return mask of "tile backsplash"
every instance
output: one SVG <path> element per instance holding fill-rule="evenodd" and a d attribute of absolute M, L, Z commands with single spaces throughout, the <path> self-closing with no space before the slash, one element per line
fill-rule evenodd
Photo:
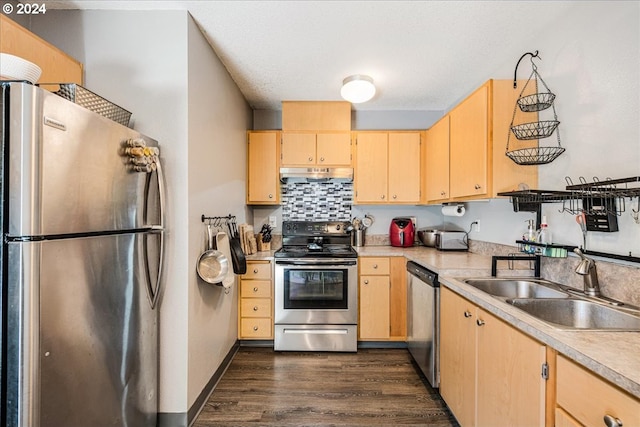
<path fill-rule="evenodd" d="M 329 181 L 327 182 L 289 182 L 281 186 L 282 210 L 282 220 L 287 221 L 297 221 L 306 220 L 325 221 L 329 220 L 336 221 L 349 221 L 351 217 L 351 212 L 353 200 L 353 183 Z"/>

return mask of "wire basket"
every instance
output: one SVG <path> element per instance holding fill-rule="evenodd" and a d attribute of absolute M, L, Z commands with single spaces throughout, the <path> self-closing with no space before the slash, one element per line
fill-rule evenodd
<path fill-rule="evenodd" d="M 552 106 L 556 95 L 550 92 L 545 93 L 537 93 L 519 98 L 517 101 L 517 103 L 521 111 L 526 112 L 535 112 L 544 110 Z"/>
<path fill-rule="evenodd" d="M 506 155 L 518 165 L 537 165 L 550 163 L 564 152 L 565 148 L 557 146 L 559 147 L 534 147 L 515 150 L 506 152 Z"/>
<path fill-rule="evenodd" d="M 518 125 L 512 125 L 511 129 L 518 140 L 531 140 L 550 137 L 559 124 L 560 122 L 556 120 L 544 120 L 530 123 L 525 123 Z"/>
<path fill-rule="evenodd" d="M 60 83 L 58 91 L 53 93 L 116 122 L 125 126 L 129 126 L 130 118 L 132 113 L 107 100 L 85 88 L 75 83 Z"/>

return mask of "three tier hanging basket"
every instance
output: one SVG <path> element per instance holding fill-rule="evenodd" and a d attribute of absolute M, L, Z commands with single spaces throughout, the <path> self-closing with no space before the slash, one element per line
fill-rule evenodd
<path fill-rule="evenodd" d="M 526 53 L 520 59 L 517 64 L 527 55 L 531 55 L 532 72 L 521 91 L 515 106 L 506 147 L 506 156 L 519 165 L 537 165 L 550 163 L 565 151 L 560 142 L 560 136 L 557 130 L 559 123 L 554 104 L 555 97 L 537 71 L 533 58 L 538 56 L 538 51 L 534 53 Z M 524 113 L 536 113 L 546 110 L 552 111 L 553 120 L 541 120 L 538 113 L 536 121 L 514 124 L 515 119 L 518 108 Z M 510 150 L 511 133 L 518 140 L 527 141 L 538 140 L 537 146 Z M 552 136 L 555 131 L 558 146 L 540 146 L 539 140 Z M 535 84 L 535 93 L 523 96 L 530 83 Z M 540 92 L 538 82 L 542 83 L 544 91 Z M 516 78 L 514 74 L 514 89 L 516 86 Z"/>

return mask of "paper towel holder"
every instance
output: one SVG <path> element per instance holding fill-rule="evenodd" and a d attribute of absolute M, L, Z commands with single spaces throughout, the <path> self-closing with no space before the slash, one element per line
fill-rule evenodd
<path fill-rule="evenodd" d="M 460 216 L 464 215 L 465 211 L 465 206 L 461 203 L 457 203 L 453 202 L 455 203 L 443 203 L 442 206 L 442 214 L 445 216 Z"/>

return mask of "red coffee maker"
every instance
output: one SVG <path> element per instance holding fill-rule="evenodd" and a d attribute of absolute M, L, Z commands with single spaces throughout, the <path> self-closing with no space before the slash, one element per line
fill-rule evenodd
<path fill-rule="evenodd" d="M 397 217 L 392 219 L 389 232 L 391 246 L 398 247 L 408 247 L 413 246 L 414 242 L 415 230 L 411 218 L 407 217 Z"/>

